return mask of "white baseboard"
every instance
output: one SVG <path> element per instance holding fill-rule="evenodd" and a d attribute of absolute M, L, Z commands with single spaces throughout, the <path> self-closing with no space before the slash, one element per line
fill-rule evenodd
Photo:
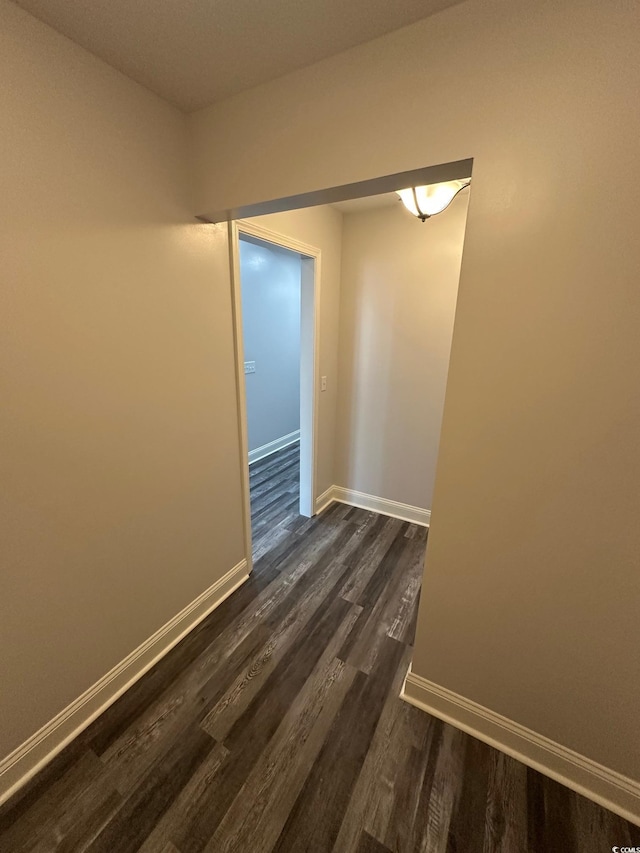
<path fill-rule="evenodd" d="M 407 702 L 446 722 L 537 770 L 631 822 L 640 825 L 640 783 L 607 768 L 600 764 L 476 703 L 413 673 L 410 667 L 400 696 Z"/>
<path fill-rule="evenodd" d="M 429 527 L 431 514 L 429 510 L 337 486 L 333 486 L 317 499 L 316 512 L 319 506 L 326 507 L 331 501 L 337 501 L 423 526 Z"/>
<path fill-rule="evenodd" d="M 335 487 L 331 486 L 317 498 L 315 499 L 314 506 L 315 513 L 318 514 L 327 508 L 335 499 L 333 495 Z"/>
<path fill-rule="evenodd" d="M 249 465 L 250 465 L 294 443 L 300 439 L 300 429 L 293 432 L 248 452 Z"/>
<path fill-rule="evenodd" d="M 40 770 L 164 656 L 185 636 L 248 578 L 247 561 L 242 560 L 92 686 L 25 742 L 0 762 L 0 804 L 6 801 Z"/>

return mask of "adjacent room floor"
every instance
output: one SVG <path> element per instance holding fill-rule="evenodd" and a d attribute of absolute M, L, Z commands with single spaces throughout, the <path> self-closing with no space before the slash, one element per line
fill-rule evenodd
<path fill-rule="evenodd" d="M 273 543 L 273 537 L 287 535 L 287 521 L 298 517 L 300 466 L 300 445 L 298 441 L 281 450 L 253 463 L 249 466 L 253 547 L 254 559 L 258 559 Z"/>
<path fill-rule="evenodd" d="M 138 851 L 160 853 L 307 851 L 487 853 L 592 853 L 640 843 L 640 833 L 623 820 L 503 754 L 406 704 L 398 697 L 409 662 L 426 539 L 426 529 L 337 503 L 312 521 L 299 517 L 292 501 L 296 449 L 252 470 L 258 557 L 251 578 L 0 811 L 0 850 L 6 853 L 25 851 Z M 279 464 L 284 479 L 270 494 L 262 477 L 270 464 Z"/>

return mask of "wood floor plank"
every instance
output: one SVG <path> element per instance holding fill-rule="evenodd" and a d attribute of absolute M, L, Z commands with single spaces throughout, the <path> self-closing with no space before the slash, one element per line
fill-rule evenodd
<path fill-rule="evenodd" d="M 527 774 L 526 767 L 508 756 L 495 750 L 489 750 L 489 764 L 487 802 L 485 821 L 485 837 L 483 853 L 508 853 L 515 849 L 526 849 L 527 843 L 526 824 L 527 808 Z"/>
<path fill-rule="evenodd" d="M 572 853 L 578 853 L 576 831 L 571 821 L 566 819 L 571 813 L 571 802 L 573 794 L 569 789 L 552 780 L 548 780 L 544 787 L 545 818 L 544 829 L 544 843 L 547 850 L 556 844 L 560 850 L 566 850 Z"/>
<path fill-rule="evenodd" d="M 52 850 L 62 843 L 77 822 L 93 811 L 99 811 L 107 801 L 112 805 L 120 802 L 121 798 L 110 784 L 103 779 L 103 766 L 94 752 L 88 751 L 40 796 L 21 821 L 16 821 L 2 837 L 0 849 L 31 851 Z"/>
<path fill-rule="evenodd" d="M 382 598 L 382 594 L 389 581 L 395 574 L 395 569 L 398 563 L 407 551 L 409 542 L 403 537 L 407 527 L 407 523 L 400 523 L 396 535 L 382 555 L 382 557 L 358 598 L 356 603 L 364 608 L 371 609 Z"/>
<path fill-rule="evenodd" d="M 294 512 L 298 510 L 299 500 L 300 458 L 299 442 L 288 447 L 250 466 L 250 493 L 252 533 L 254 560 L 258 559 L 266 552 L 265 541 L 270 538 L 273 528 L 278 526 Z"/>
<path fill-rule="evenodd" d="M 445 853 L 448 843 L 450 823 L 462 783 L 462 771 L 464 763 L 465 734 L 446 724 L 443 728 L 430 781 L 428 797 L 423 800 L 425 809 L 416 822 L 417 834 L 417 845 L 416 849 L 430 853 Z"/>
<path fill-rule="evenodd" d="M 531 768 L 526 768 L 527 786 L 527 850 L 531 853 L 545 853 L 545 801 L 545 781 L 541 775 Z"/>
<path fill-rule="evenodd" d="M 296 478 L 299 474 L 299 459 L 296 457 L 273 465 L 270 470 L 262 472 L 260 477 L 254 476 L 250 476 L 250 495 L 252 500 L 261 495 L 272 491 L 279 488 L 282 480 L 286 478 Z"/>
<path fill-rule="evenodd" d="M 373 837 L 384 840 L 389 836 L 396 800 L 402 789 L 402 781 L 413 747 L 411 743 L 411 734 L 406 724 L 405 708 L 400 708 L 395 715 L 394 722 L 388 733 L 384 760 L 381 764 L 378 778 L 369 801 L 370 805 L 370 816 L 365 816 L 364 825 Z M 393 744 L 393 749 L 389 749 L 389 744 Z"/>
<path fill-rule="evenodd" d="M 13 829 L 24 821 L 28 822 L 31 815 L 41 807 L 40 803 L 68 772 L 91 751 L 87 746 L 85 737 L 81 735 L 73 741 L 37 774 L 33 777 L 7 801 L 0 805 L 0 838 L 3 836 L 1 827 Z"/>
<path fill-rule="evenodd" d="M 577 851 L 607 851 L 611 847 L 616 846 L 620 848 L 629 847 L 635 847 L 640 848 L 640 828 L 632 829 L 629 823 L 620 817 L 600 807 L 596 804 L 577 794 L 570 794 L 571 802 L 570 824 L 575 827 L 575 842 Z"/>
<path fill-rule="evenodd" d="M 220 771 L 225 762 L 229 760 L 230 752 L 221 744 L 217 743 L 201 763 L 180 793 L 155 826 L 140 848 L 139 853 L 164 853 L 168 845 L 173 846 L 172 837 L 180 833 L 183 824 L 194 819 L 198 803 L 204 799 L 206 792 Z"/>
<path fill-rule="evenodd" d="M 250 480 L 262 479 L 266 475 L 270 478 L 274 470 L 277 471 L 281 470 L 292 462 L 298 462 L 300 451 L 298 441 L 288 447 L 267 456 L 250 464 L 249 467 Z"/>
<path fill-rule="evenodd" d="M 93 853 L 131 853 L 138 850 L 198 767 L 216 747 L 216 743 L 197 726 L 192 726 L 158 763 L 126 800 L 115 816 L 87 849 Z"/>
<path fill-rule="evenodd" d="M 365 831 L 363 831 L 360 836 L 356 853 L 393 853 L 390 849 L 379 842 L 377 839 L 370 835 Z"/>
<path fill-rule="evenodd" d="M 164 853 L 309 851 L 313 853 L 587 853 L 640 844 L 640 829 L 521 764 L 400 700 L 400 686 L 410 660 L 428 529 L 336 502 L 310 520 L 298 515 L 299 448 L 296 444 L 250 466 L 254 528 L 254 571 L 248 580 L 0 810 L 0 852 L 5 853 L 77 853 L 85 851 Z"/>
<path fill-rule="evenodd" d="M 352 628 L 359 608 L 353 604 L 341 626 L 335 634 L 306 683 L 300 692 L 225 816 L 206 849 L 206 853 L 215 853 L 219 850 L 228 851 L 240 851 L 250 849 L 259 837 L 264 850 L 271 850 L 278 838 L 298 794 L 326 738 L 328 730 L 355 676 L 355 671 L 336 658 L 335 653 L 345 634 Z"/>
<path fill-rule="evenodd" d="M 366 589 L 360 600 L 363 607 L 363 611 L 354 630 L 341 653 L 345 661 L 367 673 L 371 672 L 384 636 L 392 637 L 392 628 L 396 625 L 396 634 L 398 613 L 405 622 L 401 633 L 403 637 L 409 623 L 405 621 L 410 610 L 403 604 L 408 590 L 417 574 L 421 576 L 424 556 L 421 544 L 416 547 L 413 541 L 405 539 L 401 529 L 389 550 L 382 559 L 370 582 L 375 582 L 379 589 L 376 597 L 372 599 L 367 596 Z"/>
<path fill-rule="evenodd" d="M 414 636 L 414 625 L 422 579 L 426 554 L 425 543 L 420 537 L 412 537 L 411 557 L 406 566 L 402 584 L 397 587 L 396 591 L 399 595 L 399 599 L 393 613 L 390 616 L 390 626 L 387 633 L 390 637 L 413 646 Z"/>
<path fill-rule="evenodd" d="M 298 495 L 294 496 L 283 496 L 282 504 L 268 510 L 257 520 L 252 521 L 253 538 L 256 543 L 260 544 L 263 536 L 269 534 L 272 528 L 285 519 L 299 504 Z"/>
<path fill-rule="evenodd" d="M 206 847 L 263 751 L 277 730 L 283 717 L 311 673 L 331 635 L 342 622 L 350 609 L 350 604 L 337 598 L 316 619 L 303 643 L 299 645 L 291 659 L 281 662 L 272 675 L 267 686 L 259 693 L 235 723 L 225 741 L 225 746 L 231 751 L 233 759 L 224 766 L 204 798 L 198 804 L 197 817 L 190 823 L 182 827 L 182 831 L 172 839 L 184 853 L 199 853 Z"/>
<path fill-rule="evenodd" d="M 283 495 L 297 489 L 299 477 L 295 467 L 293 471 L 289 476 L 279 478 L 276 483 L 268 482 L 251 490 L 250 504 L 252 519 L 268 508 L 277 505 L 282 499 Z"/>
<path fill-rule="evenodd" d="M 259 561 L 266 553 L 285 540 L 289 538 L 291 531 L 289 525 L 291 521 L 298 517 L 294 507 L 294 511 L 291 512 L 268 530 L 264 531 L 258 544 L 254 543 L 253 550 L 253 558 L 254 562 Z"/>
<path fill-rule="evenodd" d="M 362 827 L 377 837 L 383 838 L 392 812 L 395 789 L 394 756 L 403 749 L 405 739 L 413 743 L 414 736 L 406 725 L 406 717 L 411 707 L 397 700 L 410 662 L 410 649 L 404 647 L 396 670 L 390 683 L 381 713 L 342 821 L 334 849 L 343 853 L 350 853 L 356 850 Z"/>
<path fill-rule="evenodd" d="M 352 569 L 341 592 L 343 598 L 359 605 L 363 592 L 377 568 L 394 541 L 402 524 L 399 520 L 378 516 L 362 542 L 359 548 L 352 556 L 350 562 Z"/>
<path fill-rule="evenodd" d="M 136 725 L 127 730 L 103 755 L 102 760 L 112 783 L 125 797 L 138 784 L 147 772 L 183 735 L 184 731 L 199 723 L 204 707 L 217 699 L 234 677 L 238 668 L 243 666 L 263 645 L 269 633 L 267 626 L 259 624 L 234 647 L 228 648 L 228 654 L 219 656 L 206 667 L 197 662 L 147 710 L 141 716 Z"/>
<path fill-rule="evenodd" d="M 394 787 L 394 803 L 387 827 L 385 843 L 389 849 L 398 853 L 409 853 L 412 849 L 412 840 L 427 757 L 423 751 L 415 747 L 411 747 L 399 772 Z"/>
<path fill-rule="evenodd" d="M 86 850 L 110 822 L 120 809 L 122 801 L 121 796 L 116 792 L 112 792 L 96 800 L 94 792 L 94 801 L 89 808 L 79 813 L 71 819 L 69 827 L 60 841 L 53 846 L 47 841 L 34 848 L 34 853 L 48 853 L 53 849 L 60 853 L 76 853 L 80 850 Z"/>
<path fill-rule="evenodd" d="M 354 508 L 348 504 L 340 503 L 335 513 L 335 517 L 339 520 L 347 520 L 349 516 L 353 513 Z"/>
<path fill-rule="evenodd" d="M 445 725 L 442 721 L 432 718 L 431 723 L 427 731 L 421 750 L 421 769 L 422 773 L 417 806 L 407 846 L 407 851 L 421 851 L 424 847 L 424 841 L 429 815 L 429 806 L 434 782 L 437 760 L 445 729 Z"/>
<path fill-rule="evenodd" d="M 462 769 L 462 782 L 459 794 L 455 801 L 450 823 L 447 845 L 447 853 L 482 853 L 486 850 L 485 837 L 489 776 L 490 748 L 479 740 L 465 737 L 464 754 L 464 763 Z M 523 849 L 516 847 L 512 847 L 508 849 Z"/>
<path fill-rule="evenodd" d="M 308 559 L 312 559 L 312 554 L 323 547 L 323 542 L 337 537 L 342 530 L 349 529 L 344 523 L 336 524 L 332 523 L 322 524 L 316 522 L 313 531 L 313 535 L 303 536 L 291 536 L 279 543 L 254 563 L 254 573 L 260 577 L 266 574 L 273 579 L 278 574 L 282 575 L 289 567 L 298 565 L 302 554 L 308 551 Z"/>
<path fill-rule="evenodd" d="M 318 515 L 311 518 L 302 518 L 299 523 L 295 528 L 296 533 L 302 537 L 306 537 L 312 534 L 315 529 L 319 526 L 325 527 L 330 524 L 340 520 L 335 517 L 340 507 L 340 503 L 333 502 Z"/>
<path fill-rule="evenodd" d="M 250 495 L 251 501 L 251 509 L 254 516 L 264 510 L 277 504 L 278 500 L 282 498 L 285 493 L 289 493 L 293 490 L 297 492 L 297 488 L 299 481 L 299 468 L 294 465 L 289 472 L 280 472 L 276 481 L 269 480 L 259 486 L 251 487 Z"/>
<path fill-rule="evenodd" d="M 300 593 L 296 600 L 291 594 L 281 607 L 288 612 L 282 614 L 275 612 L 270 618 L 274 628 L 270 630 L 267 642 L 240 673 L 226 692 L 208 712 L 202 722 L 203 727 L 215 738 L 221 740 L 225 739 L 238 718 L 247 708 L 294 643 L 317 613 L 318 606 L 337 577 L 342 577 L 344 571 L 341 565 L 333 559 L 333 554 L 340 548 L 341 538 L 337 536 L 335 541 L 328 546 L 322 556 L 315 560 L 313 574 L 304 563 L 299 568 L 306 583 L 300 582 L 296 588 Z M 358 615 L 361 609 L 357 606 L 354 612 Z M 348 535 L 349 531 L 344 531 L 343 536 Z"/>
<path fill-rule="evenodd" d="M 278 471 L 274 479 L 269 478 L 258 484 L 250 483 L 250 505 L 252 514 L 258 512 L 279 495 L 299 487 L 299 465 L 296 463 L 291 463 L 286 470 Z"/>
<path fill-rule="evenodd" d="M 329 732 L 325 743 L 290 814 L 274 849 L 278 853 L 289 851 L 331 850 L 337 838 L 350 797 L 367 754 L 389 687 L 397 673 L 405 647 L 388 638 L 376 665 L 377 679 L 358 671 Z M 340 761 L 344 771 L 336 776 L 331 769 Z"/>
<path fill-rule="evenodd" d="M 352 606 L 338 598 L 334 598 L 326 607 L 319 607 L 309 621 L 305 636 L 288 657 L 279 662 L 269 679 L 234 723 L 224 741 L 233 749 L 243 748 L 248 738 L 253 737 L 264 742 L 265 732 L 270 727 L 263 724 L 268 719 L 274 732 L 284 713 L 303 686 L 304 682 L 317 663 L 322 654 L 324 646 L 350 611 Z"/>

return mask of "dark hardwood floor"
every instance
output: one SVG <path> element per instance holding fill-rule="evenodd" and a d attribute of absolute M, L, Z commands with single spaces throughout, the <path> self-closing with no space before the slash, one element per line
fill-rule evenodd
<path fill-rule="evenodd" d="M 288 534 L 287 523 L 292 517 L 298 518 L 300 465 L 300 450 L 299 441 L 252 464 L 249 466 L 253 547 L 254 558 L 258 558 L 277 542 Z"/>
<path fill-rule="evenodd" d="M 52 762 L 49 766 L 0 811 L 0 850 L 4 853 L 24 851 L 142 851 L 146 853 L 199 853 L 203 851 L 406 853 L 592 853 L 640 843 L 640 831 L 614 815 L 499 752 L 398 699 L 410 657 L 427 530 L 338 503 L 317 518 L 306 520 L 297 515 L 296 447 L 251 468 L 257 558 L 251 578 Z"/>

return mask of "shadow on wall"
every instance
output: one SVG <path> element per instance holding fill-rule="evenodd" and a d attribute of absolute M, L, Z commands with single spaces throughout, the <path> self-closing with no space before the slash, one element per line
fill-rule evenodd
<path fill-rule="evenodd" d="M 443 213 L 422 223 L 391 198 L 386 205 L 343 216 L 342 303 L 340 338 L 339 452 L 337 467 L 337 483 L 343 487 L 430 511 L 432 498 L 466 222 L 469 192 L 465 189 Z"/>

